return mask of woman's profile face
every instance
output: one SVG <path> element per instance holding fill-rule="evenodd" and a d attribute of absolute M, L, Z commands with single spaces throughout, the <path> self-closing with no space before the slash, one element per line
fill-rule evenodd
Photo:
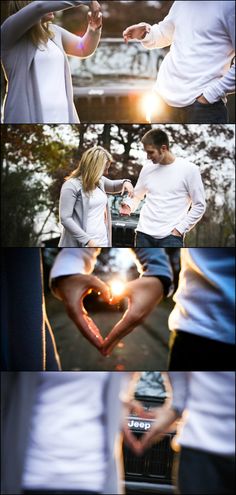
<path fill-rule="evenodd" d="M 105 165 L 104 171 L 103 174 L 106 175 L 108 174 L 109 169 L 111 165 L 111 162 L 109 161 L 107 161 Z"/>
<path fill-rule="evenodd" d="M 41 22 L 43 23 L 48 22 L 52 22 L 54 18 L 54 13 L 52 12 L 50 12 L 46 14 L 42 17 Z"/>

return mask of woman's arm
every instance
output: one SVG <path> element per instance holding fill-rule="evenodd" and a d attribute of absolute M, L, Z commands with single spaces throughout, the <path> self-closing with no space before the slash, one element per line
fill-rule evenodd
<path fill-rule="evenodd" d="M 88 27 L 86 32 L 82 38 L 64 29 L 60 28 L 62 37 L 62 41 L 65 52 L 69 55 L 76 56 L 82 58 L 88 57 L 94 53 L 97 47 L 100 40 L 101 35 L 102 21 L 102 15 L 99 3 L 96 1 L 91 2 L 91 6 L 90 10 L 88 14 Z"/>
<path fill-rule="evenodd" d="M 50 12 L 54 12 L 64 10 L 69 8 L 78 6 L 84 3 L 91 3 L 83 0 L 62 1 L 58 0 L 52 0 L 50 1 L 34 1 L 28 5 L 23 8 L 13 15 L 9 16 L 4 22 L 1 27 L 2 49 L 7 49 L 11 47 L 15 43 L 31 28 L 40 21 L 42 17 L 46 14 Z"/>
<path fill-rule="evenodd" d="M 76 56 L 82 58 L 86 58 L 92 55 L 95 51 L 99 43 L 101 35 L 101 27 L 96 30 L 91 29 L 89 25 L 85 34 L 82 38 L 60 27 L 59 28 L 61 32 L 62 38 L 62 43 L 65 51 L 67 55 Z"/>
<path fill-rule="evenodd" d="M 128 184 L 132 185 L 131 181 L 129 179 L 113 180 L 106 178 L 108 177 L 103 177 L 104 185 L 105 192 L 109 194 L 122 193 L 124 190 L 125 183 L 130 183 Z"/>
<path fill-rule="evenodd" d="M 130 215 L 132 213 L 137 209 L 140 202 L 145 196 L 147 192 L 146 177 L 146 168 L 143 168 L 140 173 L 136 186 L 135 186 L 133 194 L 132 199 L 128 198 L 125 198 L 122 202 L 120 210 L 120 214 L 123 215 L 127 215 L 126 214 Z"/>
<path fill-rule="evenodd" d="M 84 246 L 90 241 L 89 237 L 83 229 L 74 221 L 73 216 L 74 207 L 77 199 L 78 189 L 72 184 L 73 183 L 69 181 L 64 183 L 61 190 L 60 199 L 59 209 L 60 215 L 60 222 L 64 227 L 74 238 L 78 243 Z"/>

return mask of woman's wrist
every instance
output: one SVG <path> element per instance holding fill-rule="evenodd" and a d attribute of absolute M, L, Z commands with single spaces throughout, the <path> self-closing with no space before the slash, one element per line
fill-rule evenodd
<path fill-rule="evenodd" d="M 89 26 L 89 31 L 95 33 L 97 33 L 101 31 L 102 27 L 102 25 L 98 26 L 100 27 L 93 28 L 92 26 Z"/>

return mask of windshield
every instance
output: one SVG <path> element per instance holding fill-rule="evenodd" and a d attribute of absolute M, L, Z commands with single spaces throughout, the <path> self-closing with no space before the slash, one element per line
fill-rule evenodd
<path fill-rule="evenodd" d="M 165 387 L 163 378 L 161 372 L 142 372 L 141 376 L 136 386 L 135 393 L 135 397 L 143 396 L 166 399 L 167 393 Z"/>

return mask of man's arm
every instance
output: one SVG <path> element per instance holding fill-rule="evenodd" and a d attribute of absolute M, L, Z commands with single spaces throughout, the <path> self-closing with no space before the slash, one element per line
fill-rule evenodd
<path fill-rule="evenodd" d="M 138 455 L 142 455 L 146 449 L 150 448 L 152 444 L 162 440 L 164 435 L 173 429 L 173 424 L 181 417 L 186 406 L 188 395 L 188 385 L 190 372 L 169 372 L 168 374 L 172 391 L 172 400 L 156 410 L 155 420 L 149 432 L 142 436 L 140 443 L 134 443 L 134 449 Z"/>
<path fill-rule="evenodd" d="M 203 185 L 199 169 L 197 166 L 193 166 L 189 174 L 188 174 L 186 187 L 187 187 L 190 199 L 192 204 L 190 209 L 187 213 L 184 219 L 175 225 L 175 229 L 182 235 L 192 229 L 196 224 L 202 217 L 206 209 L 205 194 Z"/>
<path fill-rule="evenodd" d="M 235 72 L 236 68 L 235 63 L 235 61 L 227 72 L 220 80 L 214 81 L 204 89 L 203 94 L 208 103 L 212 104 L 220 100 L 220 99 L 225 98 L 227 94 L 234 93 L 235 91 Z"/>
<path fill-rule="evenodd" d="M 133 248 L 135 254 L 139 272 L 141 277 L 126 284 L 126 287 L 122 297 L 128 297 L 129 303 L 128 308 L 122 318 L 113 328 L 109 335 L 105 338 L 102 353 L 105 355 L 109 355 L 117 344 L 146 318 L 156 305 L 160 303 L 164 295 L 169 295 L 172 285 L 172 272 L 167 255 L 163 249 L 159 248 L 147 249 L 149 248 Z M 113 304 L 119 301 L 119 297 L 112 299 Z"/>
<path fill-rule="evenodd" d="M 209 84 L 203 91 L 203 95 L 209 103 L 213 103 L 223 98 L 228 94 L 235 92 L 235 60 L 225 75 L 220 79 Z M 229 38 L 232 45 L 232 59 L 235 54 L 235 2 L 220 2 L 221 6 L 223 10 L 222 15 L 222 21 L 224 22 L 225 30 L 225 35 Z"/>
<path fill-rule="evenodd" d="M 164 249 L 160 248 L 133 248 L 132 250 L 136 256 L 136 260 L 137 268 L 140 274 L 140 277 L 158 277 L 161 282 L 163 287 L 163 293 L 165 296 L 169 296 L 172 290 L 173 274 L 171 266 L 169 260 L 169 258 Z"/>
<path fill-rule="evenodd" d="M 186 408 L 186 404 L 188 396 L 188 383 L 189 385 L 190 372 L 168 372 L 168 374 L 172 389 L 172 401 L 171 405 L 172 409 L 178 413 L 178 416 L 181 416 L 185 408 Z"/>
<path fill-rule="evenodd" d="M 177 5 L 173 4 L 168 15 L 166 16 L 164 20 L 152 26 L 150 24 L 142 22 L 136 25 L 131 26 L 126 29 L 123 33 L 124 40 L 127 42 L 130 40 L 134 40 L 141 41 L 144 47 L 149 49 L 160 48 L 168 46 L 172 43 L 175 28 L 174 23 L 174 19 L 176 7 Z"/>

